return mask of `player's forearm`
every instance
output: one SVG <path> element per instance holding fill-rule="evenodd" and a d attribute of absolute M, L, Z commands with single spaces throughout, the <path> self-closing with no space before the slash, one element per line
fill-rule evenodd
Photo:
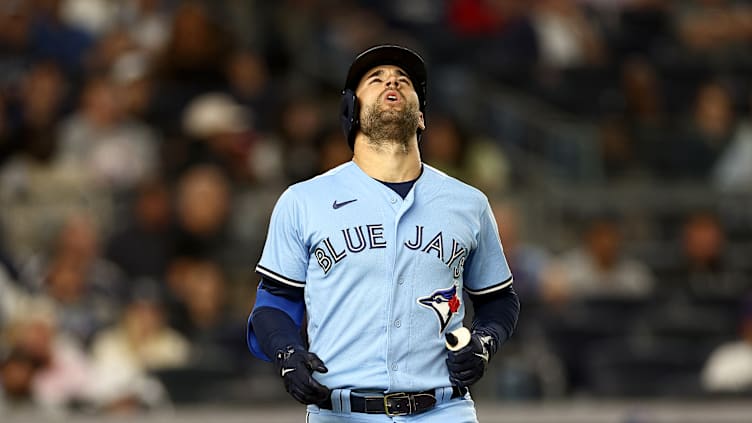
<path fill-rule="evenodd" d="M 251 322 L 262 350 L 269 357 L 274 357 L 277 351 L 285 349 L 288 345 L 304 345 L 300 329 L 287 313 L 279 309 L 271 307 L 261 307 L 253 311 L 251 318 Z"/>
<path fill-rule="evenodd" d="M 515 330 L 520 308 L 519 298 L 511 286 L 510 286 L 498 292 L 494 293 L 476 296 L 471 296 L 475 313 L 473 319 L 472 332 L 481 332 L 493 338 L 494 342 L 489 346 L 491 355 L 495 353 L 499 346 L 508 340 Z"/>
<path fill-rule="evenodd" d="M 277 351 L 291 345 L 303 345 L 301 333 L 301 328 L 304 316 L 304 293 L 302 288 L 293 287 L 281 284 L 263 277 L 258 288 L 254 308 L 250 316 L 247 337 L 249 348 L 253 354 L 264 360 L 272 360 Z"/>

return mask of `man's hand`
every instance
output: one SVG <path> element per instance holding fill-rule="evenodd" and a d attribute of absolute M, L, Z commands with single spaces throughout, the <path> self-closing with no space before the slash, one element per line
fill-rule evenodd
<path fill-rule="evenodd" d="M 293 346 L 291 345 L 282 350 L 278 351 L 276 355 L 276 362 L 279 373 L 283 379 L 286 390 L 292 397 L 303 404 L 315 404 L 324 401 L 329 397 L 330 393 L 329 389 L 315 380 L 312 376 L 312 372 L 326 373 L 328 370 L 321 359 L 315 354 L 308 351 L 303 346 Z"/>
<path fill-rule="evenodd" d="M 457 350 L 449 350 L 446 361 L 449 372 L 450 382 L 454 385 L 463 389 L 477 382 L 484 374 L 490 358 L 487 343 L 492 342 L 492 338 L 481 333 L 473 333 L 470 337 L 469 342 L 463 347 Z M 447 338 L 450 338 L 448 333 Z"/>

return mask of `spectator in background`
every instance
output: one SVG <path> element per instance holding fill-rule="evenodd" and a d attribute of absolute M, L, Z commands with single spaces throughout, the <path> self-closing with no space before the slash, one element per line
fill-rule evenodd
<path fill-rule="evenodd" d="M 163 280 L 166 275 L 166 271 L 169 260 L 172 255 L 172 213 L 171 194 L 167 185 L 162 180 L 153 180 L 142 183 L 137 189 L 133 206 L 126 223 L 121 227 L 107 240 L 106 257 L 118 266 L 130 279 L 147 278 Z"/>
<path fill-rule="evenodd" d="M 118 193 L 126 192 L 134 187 L 141 181 L 152 176 L 157 168 L 157 136 L 151 128 L 139 121 L 130 119 L 123 113 L 122 104 L 118 101 L 116 88 L 110 79 L 105 77 L 94 77 L 87 81 L 81 95 L 81 103 L 79 109 L 61 124 L 59 144 L 59 160 L 70 165 L 90 171 L 90 177 L 99 184 Z"/>
<path fill-rule="evenodd" d="M 210 92 L 198 96 L 189 103 L 183 114 L 183 131 L 191 139 L 187 143 L 183 140 L 171 147 L 181 152 L 178 157 L 183 156 L 182 161 L 171 164 L 178 172 L 191 166 L 202 163 L 210 163 L 218 166 L 228 173 L 233 183 L 240 186 L 277 179 L 281 176 L 281 160 L 279 148 L 265 141 L 254 131 L 252 111 L 234 100 L 230 95 L 219 92 Z"/>
<path fill-rule="evenodd" d="M 240 49 L 233 52 L 229 59 L 225 70 L 229 86 L 229 91 L 240 104 L 250 108 L 254 116 L 254 127 L 263 132 L 272 130 L 274 121 L 274 111 L 278 110 L 278 93 L 275 88 L 277 81 L 271 79 L 265 57 L 257 52 L 246 49 Z"/>
<path fill-rule="evenodd" d="M 177 186 L 176 211 L 176 228 L 174 254 L 179 257 L 214 257 L 226 248 L 227 238 L 226 227 L 228 214 L 232 199 L 228 180 L 220 168 L 212 165 L 199 165 L 191 168 L 182 175 Z"/>
<path fill-rule="evenodd" d="M 539 60 L 542 65 L 555 69 L 567 69 L 600 65 L 605 63 L 608 51 L 599 28 L 586 15 L 581 4 L 567 0 L 542 0 L 535 2 L 532 13 L 532 21 L 537 35 L 539 50 Z"/>
<path fill-rule="evenodd" d="M 193 361 L 195 365 L 213 368 L 224 368 L 237 370 L 247 364 L 247 350 L 243 342 L 237 342 L 237 334 L 242 333 L 246 323 L 233 314 L 232 306 L 228 300 L 228 286 L 225 274 L 217 263 L 207 260 L 196 260 L 190 264 L 190 268 L 185 272 L 176 306 L 171 313 L 175 327 L 190 342 L 193 353 Z"/>
<path fill-rule="evenodd" d="M 671 152 L 669 142 L 671 135 L 670 120 L 666 109 L 667 105 L 664 93 L 663 82 L 654 64 L 639 55 L 628 59 L 621 65 L 620 86 L 624 104 L 624 123 L 627 127 L 626 139 L 620 141 L 627 143 L 625 153 L 632 157 L 632 164 L 635 172 L 645 174 L 648 178 L 661 174 L 666 166 L 668 158 Z"/>
<path fill-rule="evenodd" d="M 10 142 L 10 153 L 28 153 L 34 156 L 48 158 L 52 157 L 56 152 L 55 145 L 56 127 L 64 109 L 69 87 L 59 67 L 53 62 L 37 62 L 29 69 L 13 92 L 17 95 L 9 105 L 9 112 L 14 118 L 7 129 L 12 131 Z"/>
<path fill-rule="evenodd" d="M 177 82 L 188 93 L 197 93 L 224 87 L 226 82 L 223 70 L 232 48 L 233 41 L 230 35 L 203 2 L 196 1 L 185 1 L 180 3 L 174 13 L 167 41 L 157 60 L 157 69 L 159 81 L 168 82 Z M 194 89 L 186 84 L 195 85 Z"/>
<path fill-rule="evenodd" d="M 701 377 L 703 388 L 708 392 L 722 394 L 747 394 L 752 392 L 752 298 L 747 298 L 742 307 L 739 331 L 740 335 L 738 340 L 727 342 L 717 347 L 708 358 L 703 368 Z"/>
<path fill-rule="evenodd" d="M 170 28 L 171 30 L 164 47 L 154 59 L 153 73 L 156 88 L 154 109 L 169 134 L 177 133 L 180 127 L 180 114 L 192 98 L 203 93 L 227 89 L 227 80 L 224 71 L 229 56 L 233 50 L 233 41 L 222 24 L 215 19 L 203 3 L 193 0 L 179 3 L 174 13 Z"/>
<path fill-rule="evenodd" d="M 49 254 L 35 256 L 22 271 L 22 281 L 34 296 L 48 300 L 53 304 L 58 329 L 85 345 L 97 331 L 114 322 L 121 308 L 122 300 L 129 288 L 119 268 L 101 256 L 99 229 L 90 215 L 84 214 L 71 215 L 59 230 Z"/>
<path fill-rule="evenodd" d="M 90 360 L 81 346 L 58 329 L 54 313 L 45 302 L 32 302 L 26 311 L 5 327 L 5 333 L 11 350 L 16 359 L 10 363 L 15 367 L 4 367 L 5 373 L 9 370 L 16 373 L 4 377 L 10 376 L 14 394 L 21 399 L 28 398 L 32 404 L 47 412 L 60 414 L 76 404 L 92 404 L 94 393 L 93 387 L 96 375 L 92 372 Z"/>
<path fill-rule="evenodd" d="M 166 400 L 164 389 L 158 381 L 149 375 L 149 372 L 186 366 L 190 358 L 190 346 L 187 340 L 175 330 L 168 325 L 161 287 L 149 282 L 144 282 L 135 287 L 123 314 L 115 325 L 97 334 L 91 348 L 94 367 L 99 377 L 97 385 L 98 399 L 101 403 L 120 409 L 138 409 L 158 406 Z"/>
<path fill-rule="evenodd" d="M 625 256 L 623 252 L 621 228 L 617 219 L 609 216 L 601 216 L 588 222 L 581 245 L 563 254 L 552 262 L 545 272 L 542 295 L 545 301 L 560 302 L 592 298 L 647 298 L 654 290 L 654 282 L 652 273 L 643 263 Z"/>
<path fill-rule="evenodd" d="M 666 287 L 672 295 L 683 296 L 691 300 L 700 301 L 716 299 L 726 299 L 734 301 L 740 297 L 743 293 L 752 288 L 752 284 L 748 280 L 749 276 L 742 271 L 738 264 L 733 262 L 729 253 L 725 231 L 716 214 L 708 211 L 699 211 L 688 214 L 682 223 L 680 238 L 680 253 L 666 276 L 663 280 L 671 286 Z"/>
<path fill-rule="evenodd" d="M 3 98 L 3 119 L 7 119 L 2 128 L 3 134 L 0 143 L 0 163 L 16 155 L 27 153 L 47 158 L 51 157 L 54 153 L 55 127 L 63 111 L 65 99 L 68 90 L 68 86 L 60 69 L 53 61 L 34 63 L 14 86 L 5 91 L 7 97 Z"/>
<path fill-rule="evenodd" d="M 684 125 L 670 145 L 670 156 L 668 161 L 670 177 L 677 178 L 683 180 L 706 181 L 712 174 L 712 170 L 728 145 L 735 130 L 735 115 L 732 100 L 729 92 L 724 86 L 716 82 L 706 82 L 699 87 L 693 106 L 691 120 Z"/>

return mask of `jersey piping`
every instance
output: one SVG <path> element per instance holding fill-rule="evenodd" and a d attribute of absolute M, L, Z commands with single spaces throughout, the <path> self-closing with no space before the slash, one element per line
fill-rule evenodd
<path fill-rule="evenodd" d="M 474 290 L 464 287 L 465 291 L 472 295 L 482 295 L 497 291 L 505 288 L 513 284 L 513 278 L 511 275 L 509 278 L 502 282 L 498 284 L 479 290 Z"/>
<path fill-rule="evenodd" d="M 255 271 L 263 276 L 267 277 L 277 282 L 299 288 L 305 287 L 305 282 L 297 281 L 286 277 L 275 272 L 260 265 L 257 265 Z"/>

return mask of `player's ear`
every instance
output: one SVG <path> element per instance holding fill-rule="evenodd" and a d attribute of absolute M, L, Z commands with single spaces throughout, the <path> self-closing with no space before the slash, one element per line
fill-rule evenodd
<path fill-rule="evenodd" d="M 418 128 L 422 131 L 424 131 L 426 128 L 423 112 L 419 112 Z"/>

